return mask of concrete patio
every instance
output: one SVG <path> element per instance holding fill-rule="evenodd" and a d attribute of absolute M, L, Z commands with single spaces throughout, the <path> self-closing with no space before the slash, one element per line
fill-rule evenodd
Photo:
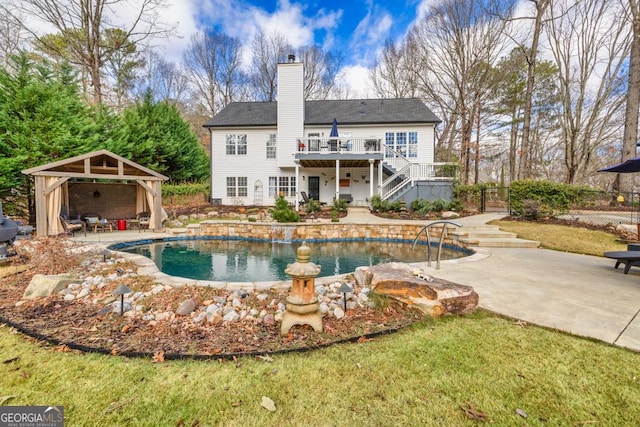
<path fill-rule="evenodd" d="M 440 271 L 423 263 L 417 265 L 431 275 L 457 283 L 474 287 L 480 298 L 480 306 L 485 309 L 530 323 L 563 331 L 573 334 L 599 340 L 640 352 L 640 268 L 632 268 L 626 276 L 621 269 L 614 269 L 614 261 L 601 257 L 581 255 L 536 248 L 498 248 L 477 248 L 477 255 L 457 260 L 442 261 Z M 88 233 L 86 237 L 79 233 L 72 239 L 107 245 L 117 242 L 168 237 L 174 234 L 147 231 L 128 230 L 110 232 Z M 373 224 L 393 221 L 371 215 L 366 208 L 349 208 L 349 214 L 340 221 L 355 224 Z M 500 218 L 502 214 L 482 214 L 454 220 L 466 227 L 481 225 Z"/>

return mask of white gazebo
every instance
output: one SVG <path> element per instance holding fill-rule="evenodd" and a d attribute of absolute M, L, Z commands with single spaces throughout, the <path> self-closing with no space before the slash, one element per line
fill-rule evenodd
<path fill-rule="evenodd" d="M 69 202 L 69 184 L 70 180 L 88 184 L 107 181 L 132 182 L 136 183 L 135 203 L 135 212 L 141 212 L 145 211 L 150 213 L 150 221 L 149 228 L 155 231 L 162 231 L 162 221 L 167 217 L 162 207 L 162 198 L 161 183 L 169 178 L 165 176 L 106 150 L 99 150 L 82 155 L 23 170 L 22 174 L 34 176 L 35 188 L 36 231 L 39 236 L 52 235 L 57 235 L 63 232 L 60 216 L 65 206 L 68 213 Z M 100 193 L 96 191 L 94 195 Z"/>

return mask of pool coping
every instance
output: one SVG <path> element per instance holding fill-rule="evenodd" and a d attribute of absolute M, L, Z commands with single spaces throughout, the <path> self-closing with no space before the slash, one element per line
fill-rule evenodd
<path fill-rule="evenodd" d="M 169 275 L 161 271 L 153 260 L 142 255 L 125 252 L 117 250 L 126 247 L 165 241 L 216 240 L 227 240 L 268 241 L 263 239 L 248 238 L 244 239 L 238 238 L 228 238 L 228 236 L 174 236 L 170 237 L 156 237 L 109 244 L 106 249 L 116 253 L 124 259 L 131 261 L 136 265 L 137 274 L 152 277 L 158 284 L 176 287 L 191 286 L 211 288 L 221 290 L 239 290 L 252 291 L 285 290 L 291 288 L 291 280 L 263 281 L 237 282 L 233 281 L 221 281 L 201 280 Z M 491 252 L 486 249 L 474 247 L 474 249 L 457 247 L 472 252 L 469 256 L 459 258 L 439 261 L 443 264 L 454 264 L 479 261 L 490 256 Z M 344 239 L 309 239 L 308 241 L 316 242 L 341 241 L 385 241 L 405 243 L 412 242 L 405 239 L 377 239 L 348 238 Z M 314 282 L 319 285 L 327 285 L 340 280 L 346 276 L 354 274 L 355 271 L 336 275 L 317 277 Z M 432 270 L 436 268 L 427 261 L 422 262 L 406 263 L 395 261 L 394 263 L 402 263 L 421 270 Z M 297 243 L 302 241 L 292 240 Z"/>

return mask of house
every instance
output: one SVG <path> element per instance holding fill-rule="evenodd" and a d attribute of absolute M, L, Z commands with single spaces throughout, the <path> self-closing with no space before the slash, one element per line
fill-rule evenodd
<path fill-rule="evenodd" d="M 442 164 L 434 164 L 435 126 L 442 121 L 419 99 L 374 99 L 305 101 L 303 91 L 303 66 L 290 54 L 289 62 L 278 64 L 278 102 L 232 102 L 204 125 L 210 132 L 211 156 L 211 195 L 213 204 L 273 205 L 277 196 L 282 195 L 298 207 L 302 191 L 313 199 L 332 204 L 336 197 L 358 206 L 366 206 L 368 199 L 375 195 L 391 200 L 402 198 L 408 203 L 417 198 L 449 198 L 451 193 L 451 179 L 438 177 Z"/>

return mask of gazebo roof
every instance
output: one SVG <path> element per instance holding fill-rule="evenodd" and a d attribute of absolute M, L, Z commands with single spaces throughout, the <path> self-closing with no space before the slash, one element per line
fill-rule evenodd
<path fill-rule="evenodd" d="M 166 181 L 168 177 L 115 154 L 107 150 L 103 149 L 32 168 L 26 169 L 21 172 L 26 175 L 97 179 L 129 180 Z"/>

